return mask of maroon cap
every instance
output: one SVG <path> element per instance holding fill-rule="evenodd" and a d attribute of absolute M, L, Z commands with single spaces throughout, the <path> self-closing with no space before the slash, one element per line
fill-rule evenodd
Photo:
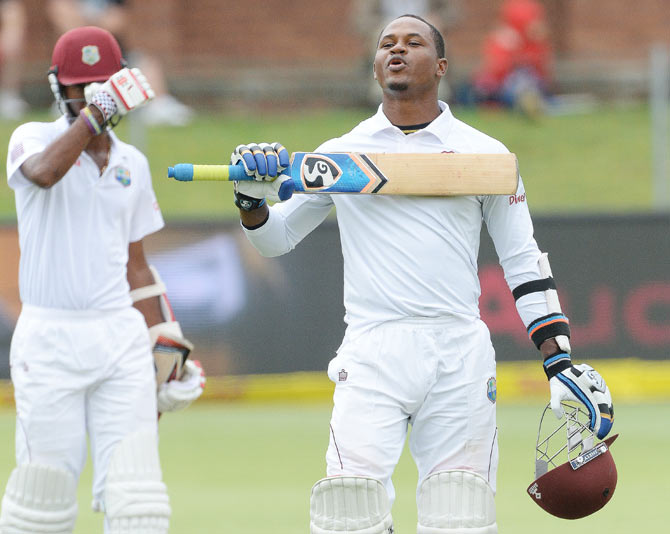
<path fill-rule="evenodd" d="M 59 83 L 63 85 L 71 85 L 94 82 L 104 82 L 113 74 L 122 69 L 122 56 L 120 47 L 114 36 L 108 31 L 98 27 L 88 26 L 73 29 L 62 35 L 56 43 L 53 51 L 51 70 L 55 72 Z"/>

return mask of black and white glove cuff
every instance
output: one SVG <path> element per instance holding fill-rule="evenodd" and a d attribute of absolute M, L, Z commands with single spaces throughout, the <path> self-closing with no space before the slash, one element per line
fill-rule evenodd
<path fill-rule="evenodd" d="M 252 211 L 261 207 L 265 204 L 265 200 L 263 197 L 262 199 L 251 197 L 235 191 L 234 193 L 235 197 L 235 205 L 240 209 L 244 211 Z"/>
<path fill-rule="evenodd" d="M 543 367 L 546 375 L 549 380 L 566 369 L 572 367 L 572 364 L 570 354 L 564 352 L 559 352 L 544 359 Z"/>

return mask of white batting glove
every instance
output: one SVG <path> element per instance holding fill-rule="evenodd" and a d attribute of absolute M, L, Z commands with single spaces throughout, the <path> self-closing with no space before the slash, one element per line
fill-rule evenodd
<path fill-rule="evenodd" d="M 104 84 L 89 84 L 85 89 L 85 97 L 87 102 L 97 107 L 103 115 L 105 124 L 117 115 L 122 116 L 154 98 L 155 94 L 143 73 L 137 68 L 125 68 L 113 74 Z"/>
<path fill-rule="evenodd" d="M 248 145 L 239 145 L 231 155 L 231 165 L 243 165 L 247 175 L 255 180 L 234 182 L 235 204 L 244 211 L 250 211 L 261 207 L 267 199 L 273 202 L 279 202 L 287 200 L 292 196 L 294 189 L 293 181 L 289 176 L 281 174 L 290 164 L 290 157 L 288 151 L 279 143 L 262 143 L 256 144 L 252 143 Z"/>
<path fill-rule="evenodd" d="M 274 181 L 290 164 L 290 159 L 288 151 L 279 143 L 276 142 L 271 144 L 265 143 L 251 143 L 247 145 L 239 145 L 231 155 L 231 165 L 241 164 L 244 168 L 247 175 L 258 181 Z"/>
<path fill-rule="evenodd" d="M 285 175 L 271 182 L 244 181 L 234 182 L 234 189 L 236 200 L 236 205 L 242 209 L 247 211 L 254 209 L 263 205 L 262 200 L 267 199 L 273 202 L 281 202 L 287 200 L 292 196 L 293 190 L 293 183 L 291 178 Z M 251 204 L 259 204 L 254 208 Z M 253 202 L 254 199 L 261 202 Z"/>
<path fill-rule="evenodd" d="M 570 357 L 567 353 L 560 353 L 545 359 L 544 368 L 550 382 L 551 406 L 553 412 L 557 418 L 563 418 L 564 412 L 560 402 L 566 400 L 582 403 L 587 409 L 590 417 L 589 427 L 599 439 L 603 439 L 610 431 L 613 423 L 614 413 L 611 394 L 602 376 L 590 366 L 586 364 L 572 365 Z"/>
<path fill-rule="evenodd" d="M 187 360 L 183 367 L 184 371 L 182 377 L 178 380 L 172 380 L 165 383 L 160 386 L 157 397 L 157 407 L 159 413 L 171 412 L 181 410 L 188 406 L 202 394 L 206 382 L 206 378 L 200 362 L 196 360 Z"/>

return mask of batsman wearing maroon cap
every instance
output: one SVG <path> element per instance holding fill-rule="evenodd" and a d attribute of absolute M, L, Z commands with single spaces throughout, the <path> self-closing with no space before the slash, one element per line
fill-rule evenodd
<path fill-rule="evenodd" d="M 142 239 L 165 225 L 153 190 L 148 161 L 138 149 L 121 141 L 111 130 L 121 118 L 154 97 L 142 72 L 126 67 L 117 41 L 108 31 L 95 27 L 80 27 L 63 34 L 55 45 L 48 80 L 63 117 L 51 123 L 24 123 L 11 135 L 7 161 L 8 184 L 15 192 L 20 250 L 19 285 L 22 308 L 11 342 L 10 361 L 16 404 L 16 468 L 12 471 L 1 503 L 0 534 L 72 533 L 77 515 L 76 485 L 86 459 L 89 438 L 93 467 L 93 509 L 104 513 L 106 534 L 167 534 L 171 509 L 160 469 L 157 442 L 157 413 L 183 409 L 201 394 L 205 377 L 197 363 L 187 359 L 192 347 L 172 314 L 160 276 L 145 258 Z"/>

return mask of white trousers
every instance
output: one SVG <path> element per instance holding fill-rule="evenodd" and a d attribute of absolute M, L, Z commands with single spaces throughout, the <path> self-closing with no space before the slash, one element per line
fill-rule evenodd
<path fill-rule="evenodd" d="M 78 479 L 86 460 L 88 432 L 94 469 L 93 488 L 94 506 L 102 501 L 108 464 L 114 448 L 124 437 L 140 429 L 149 429 L 157 433 L 156 382 L 148 332 L 142 313 L 133 308 L 110 312 L 45 309 L 26 305 L 22 310 L 12 339 L 10 355 L 11 375 L 15 391 L 16 411 L 16 465 L 33 462 L 67 469 Z"/>
<path fill-rule="evenodd" d="M 419 485 L 432 472 L 448 469 L 472 470 L 484 477 L 495 492 L 498 457 L 495 402 L 496 398 L 496 370 L 495 357 L 488 329 L 481 320 L 450 316 L 438 319 L 418 318 L 384 323 L 352 340 L 345 340 L 328 368 L 329 378 L 336 384 L 329 445 L 326 456 L 328 476 L 345 475 L 363 475 L 380 480 L 385 486 L 392 503 L 395 496 L 391 476 L 402 452 L 408 429 L 411 423 L 410 450 L 418 469 Z"/>

